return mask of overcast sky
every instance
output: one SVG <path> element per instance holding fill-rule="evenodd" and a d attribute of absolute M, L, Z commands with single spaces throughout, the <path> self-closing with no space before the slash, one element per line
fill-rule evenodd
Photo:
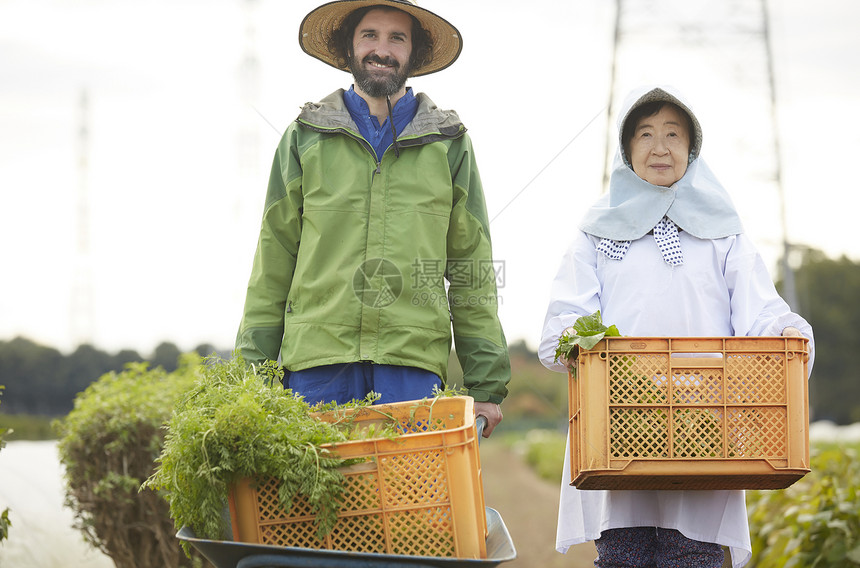
<path fill-rule="evenodd" d="M 302 0 L 1 0 L 0 17 L 0 341 L 21 335 L 68 352 L 84 337 L 108 352 L 130 347 L 146 355 L 163 340 L 188 350 L 204 342 L 229 349 L 238 325 L 259 224 L 271 157 L 280 136 L 303 104 L 350 84 L 350 77 L 303 54 L 297 44 L 299 21 L 317 2 Z M 774 270 L 782 237 L 774 139 L 778 135 L 789 240 L 860 260 L 857 178 L 837 166 L 853 163 L 860 149 L 860 75 L 858 71 L 860 1 L 836 0 L 771 2 L 770 22 L 776 75 L 777 121 L 773 121 L 759 3 L 751 0 L 625 1 L 614 83 L 615 99 L 641 83 L 673 84 L 688 96 L 704 128 L 703 156 L 732 195 L 750 234 Z M 448 70 L 409 82 L 444 108 L 456 108 L 472 135 L 486 194 L 496 259 L 505 263 L 499 310 L 509 341 L 538 342 L 551 280 L 583 210 L 601 193 L 607 126 L 616 120 L 609 112 L 615 8 L 607 0 L 493 0 L 425 0 L 422 5 L 445 16 L 461 30 L 465 48 L 459 61 Z"/>

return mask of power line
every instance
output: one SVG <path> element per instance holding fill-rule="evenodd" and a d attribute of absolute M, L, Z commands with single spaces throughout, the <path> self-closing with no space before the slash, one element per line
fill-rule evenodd
<path fill-rule="evenodd" d="M 782 266 L 785 299 L 793 308 L 797 307 L 793 273 L 789 261 L 792 248 L 788 234 L 778 113 L 777 81 L 767 0 L 756 3 L 745 0 L 722 0 L 718 2 L 690 2 L 686 0 L 616 0 L 609 83 L 607 128 L 604 161 L 604 192 L 608 187 L 612 161 L 617 141 L 613 123 L 619 87 L 641 77 L 643 83 L 672 83 L 676 79 L 699 85 L 704 83 L 708 91 L 722 94 L 721 102 L 730 108 L 736 104 L 742 106 L 758 122 L 741 124 L 730 143 L 735 144 L 740 156 L 753 156 L 756 143 L 766 148 L 767 180 L 774 185 L 778 208 L 761 212 L 763 217 L 772 214 L 782 233 Z M 748 173 L 748 179 L 755 181 L 757 170 Z M 767 219 L 759 218 L 759 225 L 767 223 Z"/>
<path fill-rule="evenodd" d="M 770 19 L 767 0 L 761 0 L 761 4 L 764 40 L 766 52 L 767 72 L 769 88 L 774 152 L 775 162 L 775 180 L 778 192 L 780 208 L 780 219 L 782 231 L 782 245 L 783 297 L 789 305 L 796 310 L 797 306 L 797 297 L 793 269 L 790 264 L 791 248 L 788 237 L 788 231 L 786 213 L 786 201 L 782 175 L 782 167 L 776 83 L 774 56 L 770 31 Z"/>
<path fill-rule="evenodd" d="M 94 332 L 94 308 L 92 282 L 92 263 L 90 245 L 89 180 L 90 118 L 90 100 L 88 91 L 84 88 L 80 94 L 78 105 L 79 118 L 77 135 L 78 155 L 78 180 L 75 233 L 74 270 L 70 309 L 70 333 L 73 345 L 92 344 Z"/>

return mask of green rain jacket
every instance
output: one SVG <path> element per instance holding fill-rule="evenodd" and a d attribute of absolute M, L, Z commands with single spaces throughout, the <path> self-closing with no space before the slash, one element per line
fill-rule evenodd
<path fill-rule="evenodd" d="M 295 371 L 323 365 L 361 361 L 424 368 L 446 380 L 453 328 L 454 345 L 464 373 L 464 384 L 475 401 L 502 402 L 511 372 L 506 343 L 497 312 L 497 263 L 493 262 L 485 200 L 470 138 L 455 112 L 439 110 L 425 94 L 417 94 L 419 105 L 415 118 L 397 137 L 399 156 L 391 145 L 379 161 L 369 143 L 360 135 L 343 102 L 343 89 L 316 103 L 308 103 L 284 135 L 274 157 L 261 228 L 236 346 L 248 362 L 279 359 L 288 370 Z"/>

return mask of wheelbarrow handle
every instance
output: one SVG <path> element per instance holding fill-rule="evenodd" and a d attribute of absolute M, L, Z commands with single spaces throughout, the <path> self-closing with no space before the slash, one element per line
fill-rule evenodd
<path fill-rule="evenodd" d="M 482 415 L 478 415 L 475 420 L 477 435 L 479 442 L 483 436 L 483 429 L 488 425 L 488 420 L 486 416 Z"/>

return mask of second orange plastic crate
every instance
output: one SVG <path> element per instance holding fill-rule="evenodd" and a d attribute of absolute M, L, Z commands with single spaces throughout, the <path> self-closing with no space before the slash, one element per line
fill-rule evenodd
<path fill-rule="evenodd" d="M 341 469 L 347 483 L 344 501 L 334 530 L 323 540 L 317 538 L 314 512 L 301 497 L 296 498 L 289 514 L 280 508 L 277 481 L 245 479 L 230 488 L 229 501 L 234 538 L 242 542 L 369 553 L 486 559 L 487 526 L 472 397 L 459 396 L 366 407 L 348 412 L 357 427 L 366 427 L 373 423 L 394 421 L 407 431 L 394 439 L 376 438 L 341 443 L 330 447 L 341 459 L 364 458 L 363 463 Z M 326 413 L 320 418 L 332 422 L 345 415 Z"/>
<path fill-rule="evenodd" d="M 806 338 L 762 337 L 658 338 L 649 337 L 607 337 L 590 350 L 581 350 L 576 363 L 576 376 L 569 377 L 569 394 L 572 485 L 580 489 L 778 489 L 787 487 L 809 472 L 807 345 Z"/>

